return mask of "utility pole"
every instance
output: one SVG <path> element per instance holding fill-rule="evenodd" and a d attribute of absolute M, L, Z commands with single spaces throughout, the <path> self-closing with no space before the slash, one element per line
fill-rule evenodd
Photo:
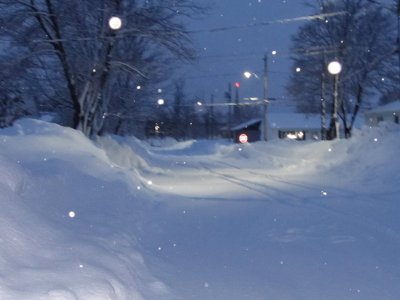
<path fill-rule="evenodd" d="M 321 99 L 320 97 L 321 105 L 321 140 L 326 140 L 327 138 L 326 118 L 326 110 L 325 91 L 325 72 L 322 72 L 321 77 Z"/>
<path fill-rule="evenodd" d="M 342 64 L 335 60 L 331 62 L 327 65 L 328 71 L 334 78 L 333 99 L 333 105 L 332 120 L 334 123 L 335 134 L 335 138 L 339 139 L 340 137 L 339 122 L 338 116 L 339 94 L 338 89 L 339 91 L 339 75 L 342 69 Z"/>
<path fill-rule="evenodd" d="M 397 49 L 399 69 L 399 76 L 400 74 L 400 0 L 398 0 L 397 5 Z"/>
<path fill-rule="evenodd" d="M 211 94 L 210 101 L 210 105 L 211 103 L 209 110 L 209 138 L 213 139 L 214 138 L 215 130 L 215 124 L 214 107 L 214 94 Z"/>
<path fill-rule="evenodd" d="M 236 124 L 234 125 L 236 125 L 241 122 L 240 109 L 239 96 L 239 92 L 240 84 L 239 82 L 235 82 L 235 102 L 233 110 L 234 112 L 234 121 Z"/>
<path fill-rule="evenodd" d="M 321 73 L 321 88 L 320 95 L 321 107 L 320 105 L 321 111 L 321 140 L 326 140 L 327 138 L 326 116 L 326 108 L 325 89 L 325 82 L 326 78 L 325 77 L 326 72 L 324 69 Z M 324 50 L 323 60 L 323 64 L 325 67 L 326 63 L 326 54 Z"/>
<path fill-rule="evenodd" d="M 268 86 L 268 55 L 266 52 L 263 59 L 264 61 L 263 83 L 263 109 L 264 107 L 263 114 L 263 137 L 264 141 L 267 141 L 268 137 Z"/>
<path fill-rule="evenodd" d="M 231 107 L 232 101 L 232 87 L 230 81 L 228 84 L 228 89 L 226 93 L 225 91 L 225 97 L 228 104 L 228 129 L 230 132 L 232 125 L 232 105 Z"/>

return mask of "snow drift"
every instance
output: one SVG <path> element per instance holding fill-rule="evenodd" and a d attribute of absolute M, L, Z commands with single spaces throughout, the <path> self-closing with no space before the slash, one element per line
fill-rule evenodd
<path fill-rule="evenodd" d="M 276 141 L 237 145 L 222 141 L 159 141 L 143 142 L 134 138 L 104 137 L 95 142 L 90 141 L 77 131 L 41 121 L 26 119 L 17 122 L 13 127 L 0 130 L 0 299 L 119 299 L 123 300 L 188 299 L 242 300 L 283 299 L 325 300 L 350 299 L 399 299 L 400 259 L 398 255 L 400 247 L 399 165 L 400 127 L 386 125 L 357 131 L 352 139 L 323 142 L 306 142 Z"/>

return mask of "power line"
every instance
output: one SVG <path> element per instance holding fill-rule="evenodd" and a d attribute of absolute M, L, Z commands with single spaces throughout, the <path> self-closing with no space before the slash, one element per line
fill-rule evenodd
<path fill-rule="evenodd" d="M 297 17 L 291 18 L 286 18 L 269 21 L 248 24 L 233 26 L 219 27 L 207 29 L 191 30 L 183 31 L 184 33 L 191 34 L 195 34 L 207 32 L 210 33 L 214 33 L 234 30 L 251 28 L 267 26 L 275 24 L 283 24 L 302 21 L 308 21 L 317 19 L 324 20 L 324 19 L 341 15 L 347 14 L 347 11 L 341 11 L 339 12 L 327 13 L 323 14 L 311 15 Z M 157 31 L 152 31 L 147 29 L 135 28 L 129 29 L 122 29 L 119 34 L 116 35 L 115 38 L 119 39 L 123 38 L 130 33 L 134 33 L 136 37 L 137 36 L 141 36 L 152 35 Z M 104 40 L 112 38 L 107 35 L 103 36 L 91 37 L 80 37 L 64 39 L 51 39 L 50 42 L 77 42 L 99 40 Z M 35 39 L 33 42 L 37 43 L 42 42 L 47 42 L 50 40 L 44 39 Z M 176 32 L 161 32 L 164 34 L 176 35 Z"/>
<path fill-rule="evenodd" d="M 208 29 L 203 29 L 187 31 L 187 33 L 203 33 L 205 32 L 212 33 L 228 31 L 242 29 L 246 29 L 250 28 L 257 27 L 267 26 L 275 24 L 284 24 L 294 22 L 302 21 L 306 21 L 318 19 L 322 20 L 331 17 L 347 14 L 347 11 L 342 11 L 338 12 L 328 13 L 323 14 L 311 15 L 304 16 L 291 18 L 287 18 L 270 21 L 261 22 L 249 24 L 233 26 L 221 27 L 214 28 Z"/>

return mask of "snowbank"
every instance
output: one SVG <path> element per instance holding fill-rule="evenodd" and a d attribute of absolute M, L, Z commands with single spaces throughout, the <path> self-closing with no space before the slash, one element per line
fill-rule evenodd
<path fill-rule="evenodd" d="M 134 138 L 104 137 L 95 142 L 90 141 L 77 131 L 41 121 L 25 119 L 17 122 L 13 127 L 0 130 L 0 299 L 83 299 L 155 300 L 162 299 L 264 300 L 268 299 L 295 300 L 380 299 L 397 300 L 400 296 L 400 270 L 399 171 L 400 127 L 386 125 L 357 131 L 352 139 L 323 142 L 307 142 L 279 141 L 241 145 L 218 141 L 140 141 Z"/>
<path fill-rule="evenodd" d="M 135 222 L 143 201 L 127 185 L 125 176 L 108 158 L 105 152 L 76 131 L 51 124 L 33 120 L 21 120 L 14 127 L 0 131 L 0 190 L 1 198 L 0 223 L 0 299 L 152 299 L 158 299 L 167 293 L 167 288 L 152 277 L 148 272 L 141 255 L 137 250 Z"/>

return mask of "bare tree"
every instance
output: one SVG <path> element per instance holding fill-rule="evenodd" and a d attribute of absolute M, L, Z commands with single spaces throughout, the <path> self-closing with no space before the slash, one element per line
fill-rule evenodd
<path fill-rule="evenodd" d="M 302 111 L 321 111 L 321 101 L 332 101 L 333 76 L 327 73 L 326 65 L 333 59 L 340 61 L 343 67 L 339 82 L 340 100 L 340 116 L 343 121 L 346 134 L 349 137 L 361 105 L 367 96 L 373 93 L 378 93 L 382 94 L 393 87 L 398 79 L 391 76 L 393 72 L 393 60 L 395 51 L 393 17 L 380 6 L 367 0 L 348 0 L 330 1 L 321 0 L 312 2 L 315 10 L 325 13 L 338 12 L 344 12 L 331 18 L 310 22 L 301 27 L 298 32 L 293 38 L 292 57 L 296 68 L 301 71 L 294 74 L 288 86 L 288 90 L 296 100 L 298 109 Z M 348 121 L 347 117 L 349 111 L 351 116 Z M 327 108 L 333 106 L 328 104 Z"/>
<path fill-rule="evenodd" d="M 189 38 L 182 21 L 193 14 L 201 11 L 200 7 L 189 0 L 176 0 L 132 1 L 124 0 L 82 1 L 72 0 L 68 1 L 52 0 L 0 0 L 0 5 L 8 9 L 2 13 L 6 18 L 8 26 L 5 34 L 12 36 L 23 46 L 32 51 L 32 60 L 40 60 L 44 69 L 58 69 L 56 75 L 63 84 L 54 89 L 59 91 L 66 90 L 63 94 L 72 108 L 72 126 L 81 130 L 88 136 L 98 134 L 104 127 L 110 108 L 122 97 L 115 96 L 119 93 L 113 89 L 121 71 L 127 73 L 130 81 L 143 84 L 144 88 L 161 79 L 163 66 L 167 66 L 172 57 L 189 60 L 194 57 Z M 119 16 L 122 20 L 122 29 L 113 31 L 107 24 L 111 16 Z M 26 30 L 30 30 L 30 36 L 26 35 Z"/>

